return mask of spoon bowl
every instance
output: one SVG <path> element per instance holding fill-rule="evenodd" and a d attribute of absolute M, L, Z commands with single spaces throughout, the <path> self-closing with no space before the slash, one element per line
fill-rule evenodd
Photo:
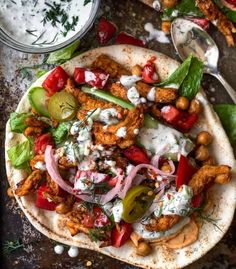
<path fill-rule="evenodd" d="M 219 72 L 217 68 L 217 65 L 219 57 L 219 51 L 217 46 L 213 39 L 208 35 L 208 33 L 199 26 L 193 22 L 189 20 L 181 18 L 176 18 L 173 22 L 171 26 L 171 34 L 174 46 L 179 55 L 181 60 L 185 60 L 190 54 L 200 59 L 204 64 L 204 72 L 212 75 L 219 79 L 231 97 L 235 104 L 236 102 L 236 93 L 232 87 L 228 84 Z"/>

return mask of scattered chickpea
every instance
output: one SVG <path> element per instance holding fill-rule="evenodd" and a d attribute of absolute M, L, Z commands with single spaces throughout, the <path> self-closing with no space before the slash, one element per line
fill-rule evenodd
<path fill-rule="evenodd" d="M 68 205 L 62 202 L 63 203 L 58 204 L 56 207 L 56 212 L 59 214 L 64 214 L 68 213 L 71 209 L 71 206 Z"/>
<path fill-rule="evenodd" d="M 205 131 L 200 132 L 197 136 L 197 144 L 204 145 L 205 145 L 205 146 L 210 144 L 211 143 L 213 138 L 212 139 L 212 135 L 209 132 Z"/>
<path fill-rule="evenodd" d="M 190 103 L 188 99 L 186 97 L 183 96 L 179 97 L 176 101 L 176 108 L 183 110 L 187 110 L 189 107 L 189 103 Z"/>
<path fill-rule="evenodd" d="M 132 75 L 141 76 L 142 76 L 142 67 L 139 65 L 134 65 L 132 68 Z"/>
<path fill-rule="evenodd" d="M 162 0 L 162 3 L 164 7 L 168 8 L 172 8 L 177 4 L 177 0 Z"/>
<path fill-rule="evenodd" d="M 140 242 L 138 245 L 137 249 L 136 250 L 136 254 L 142 256 L 146 256 L 150 254 L 152 250 L 151 246 L 147 243 L 145 242 Z"/>
<path fill-rule="evenodd" d="M 14 197 L 14 195 L 11 187 L 10 186 L 7 190 L 7 195 L 10 197 Z"/>
<path fill-rule="evenodd" d="M 199 101 L 195 99 L 193 99 L 190 104 L 190 106 L 188 112 L 190 113 L 194 113 L 198 114 L 200 113 L 202 109 L 201 105 Z"/>
<path fill-rule="evenodd" d="M 163 20 L 162 24 L 161 28 L 162 26 L 162 31 L 166 34 L 170 34 L 171 22 L 172 21 L 164 21 Z"/>
<path fill-rule="evenodd" d="M 208 159 L 210 155 L 209 156 L 209 152 L 206 146 L 202 145 L 200 146 L 199 146 L 197 150 L 195 152 L 195 158 L 200 161 L 204 161 Z"/>

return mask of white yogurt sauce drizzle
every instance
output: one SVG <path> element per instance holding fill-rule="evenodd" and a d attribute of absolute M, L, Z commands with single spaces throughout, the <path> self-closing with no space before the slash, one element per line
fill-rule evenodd
<path fill-rule="evenodd" d="M 92 9 L 92 1 L 86 4 L 85 0 L 75 1 L 69 0 L 65 1 L 55 0 L 16 0 L 12 1 L 4 0 L 0 0 L 0 27 L 11 37 L 21 43 L 28 45 L 33 45 L 37 47 L 45 47 L 59 44 L 73 37 L 77 32 L 81 30 L 88 20 Z"/>
<path fill-rule="evenodd" d="M 168 37 L 166 36 L 164 32 L 156 29 L 154 27 L 152 24 L 153 23 L 147 23 L 144 25 L 144 29 L 149 33 L 149 37 L 147 37 L 147 41 L 150 41 L 155 40 L 160 43 L 170 43 L 170 41 Z"/>

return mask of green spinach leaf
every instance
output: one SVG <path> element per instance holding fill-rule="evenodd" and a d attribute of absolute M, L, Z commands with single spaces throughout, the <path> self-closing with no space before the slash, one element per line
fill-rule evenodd
<path fill-rule="evenodd" d="M 203 62 L 199 60 L 195 57 L 193 57 L 191 63 L 188 74 L 181 85 L 179 89 L 179 94 L 186 97 L 190 100 L 194 98 L 198 92 L 199 91 L 202 78 L 203 74 Z"/>
<path fill-rule="evenodd" d="M 162 19 L 165 20 L 173 20 L 174 18 L 186 16 L 191 16 L 202 17 L 203 15 L 199 8 L 196 6 L 195 1 L 191 0 L 181 0 L 175 7 L 171 8 L 164 8 L 162 15 Z"/>
<path fill-rule="evenodd" d="M 192 60 L 192 55 L 190 55 L 175 71 L 171 74 L 169 78 L 168 78 L 164 81 L 158 84 L 158 86 L 163 87 L 170 87 L 174 85 L 177 87 L 175 88 L 179 88 L 188 74 L 189 72 L 190 67 Z"/>
<path fill-rule="evenodd" d="M 219 105 L 214 105 L 214 108 L 218 115 L 227 134 L 231 142 L 232 143 L 236 143 L 236 105 L 226 104 L 217 104 Z"/>

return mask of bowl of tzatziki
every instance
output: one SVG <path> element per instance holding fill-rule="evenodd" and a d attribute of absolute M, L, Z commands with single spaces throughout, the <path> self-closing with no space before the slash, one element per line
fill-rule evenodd
<path fill-rule="evenodd" d="M 90 29 L 94 22 L 96 17 L 100 2 L 100 0 L 0 0 L 0 41 L 13 48 L 24 52 L 33 53 L 48 53 L 65 47 L 84 36 L 86 32 Z"/>

